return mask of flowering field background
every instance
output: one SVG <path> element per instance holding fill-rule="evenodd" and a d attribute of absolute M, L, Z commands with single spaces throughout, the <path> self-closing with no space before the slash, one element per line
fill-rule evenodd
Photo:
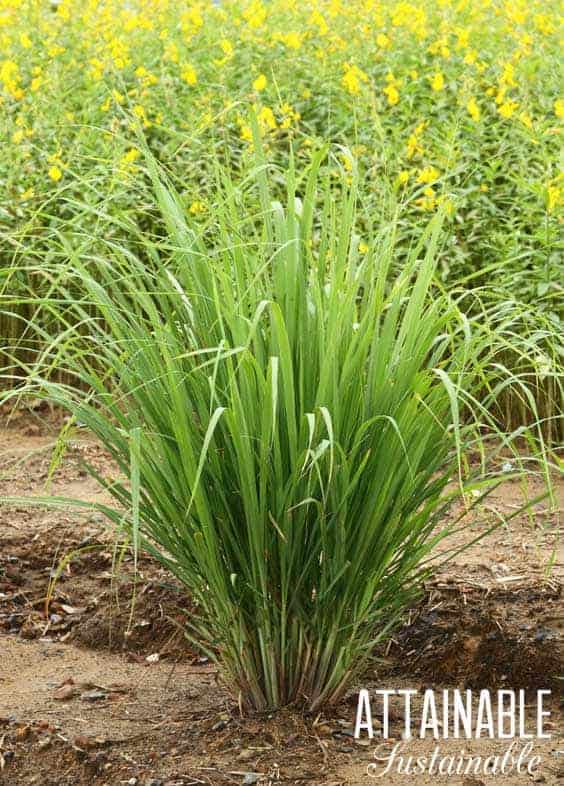
<path fill-rule="evenodd" d="M 218 164 L 226 167 L 242 184 L 255 163 L 251 116 L 255 113 L 269 161 L 279 167 L 280 184 L 290 155 L 305 168 L 317 150 L 329 144 L 330 156 L 324 173 L 337 194 L 358 167 L 361 189 L 357 228 L 359 254 L 369 253 L 378 228 L 396 214 L 406 250 L 442 205 L 447 216 L 438 276 L 444 284 L 469 288 L 468 311 L 484 310 L 500 329 L 524 335 L 523 356 L 502 359 L 530 381 L 539 409 L 552 416 L 560 391 L 557 380 L 563 268 L 558 243 L 562 219 L 562 173 L 558 168 L 564 101 L 560 94 L 558 2 L 395 1 L 267 2 L 92 2 L 0 0 L 0 129 L 4 142 L 0 156 L 0 206 L 2 293 L 40 284 L 17 263 L 41 265 L 54 260 L 62 248 L 81 249 L 86 237 L 102 236 L 134 244 L 137 230 L 159 233 L 159 220 L 152 208 L 142 149 L 145 142 L 176 185 L 190 220 L 208 227 L 212 239 Z M 531 402 L 514 398 L 499 405 L 520 423 Z M 21 328 L 10 319 L 1 332 L 16 335 Z"/>

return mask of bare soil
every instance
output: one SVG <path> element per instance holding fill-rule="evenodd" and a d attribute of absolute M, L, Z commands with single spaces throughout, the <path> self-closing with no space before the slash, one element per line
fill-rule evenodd
<path fill-rule="evenodd" d="M 543 757 L 535 783 L 564 784 L 562 670 L 564 612 L 561 589 L 564 572 L 564 554 L 558 538 L 559 516 L 546 499 L 486 536 L 443 566 L 437 556 L 437 569 L 419 605 L 411 610 L 385 650 L 376 652 L 367 672 L 339 706 L 322 716 L 308 717 L 292 709 L 270 716 L 245 716 L 222 683 L 216 668 L 192 648 L 182 633 L 183 622 L 191 612 L 190 601 L 179 585 L 153 560 L 142 556 L 135 573 L 131 552 L 121 546 L 100 516 L 85 509 L 36 507 L 23 498 L 21 503 L 0 507 L 0 786 L 28 784 L 63 786 L 135 784 L 139 786 L 274 783 L 323 785 L 449 783 L 470 786 L 532 783 L 530 775 L 464 777 L 392 774 L 377 780 L 366 772 L 379 741 L 353 740 L 353 729 L 359 687 L 418 688 L 527 689 L 530 703 L 536 689 L 551 689 L 550 739 L 535 741 L 535 753 Z M 88 501 L 105 498 L 83 469 L 85 459 L 107 477 L 116 471 L 107 455 L 87 434 L 79 432 L 52 477 L 50 470 L 60 417 L 40 410 L 18 414 L 0 429 L 0 495 L 27 497 L 49 494 Z M 515 512 L 523 502 L 523 485 L 508 481 L 466 520 L 464 530 L 448 541 L 449 548 L 473 540 L 496 521 Z M 475 754 L 490 755 L 508 746 L 482 738 L 465 746 Z M 409 754 L 429 755 L 437 743 L 428 739 L 409 740 Z M 401 742 L 403 711 L 392 699 L 392 735 Z M 461 752 L 461 740 L 440 741 L 442 753 Z M 542 480 L 530 480 L 527 492 L 533 497 L 542 490 Z M 564 482 L 555 482 L 560 509 L 564 501 Z M 47 605 L 48 587 L 56 579 Z M 417 699 L 414 716 L 422 709 Z"/>

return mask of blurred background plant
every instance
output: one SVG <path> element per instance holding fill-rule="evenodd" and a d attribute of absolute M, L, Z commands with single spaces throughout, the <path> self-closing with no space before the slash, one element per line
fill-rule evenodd
<path fill-rule="evenodd" d="M 0 154 L 0 293 L 4 312 L 13 293 L 28 291 L 46 279 L 21 270 L 39 271 L 53 260 L 53 237 L 64 236 L 71 245 L 78 230 L 128 243 L 133 252 L 140 232 L 159 235 L 163 225 L 153 207 L 139 149 L 140 131 L 156 159 L 164 165 L 187 214 L 213 232 L 214 173 L 219 163 L 244 182 L 254 164 L 250 112 L 255 111 L 269 159 L 285 170 L 291 149 L 299 165 L 307 166 L 325 143 L 348 146 L 353 155 L 329 158 L 321 167 L 332 174 L 335 199 L 342 189 L 341 169 L 350 177 L 353 158 L 362 174 L 356 221 L 361 253 L 374 229 L 401 205 L 394 267 L 399 270 L 434 212 L 444 206 L 448 241 L 440 249 L 436 276 L 448 287 L 491 287 L 489 313 L 495 301 L 516 303 L 523 317 L 520 329 L 535 345 L 527 360 L 522 352 L 516 370 L 536 377 L 531 389 L 537 406 L 552 419 L 547 439 L 562 439 L 560 394 L 563 266 L 559 236 L 562 219 L 562 173 L 558 167 L 564 100 L 560 97 L 558 9 L 556 2 L 376 2 L 366 0 L 296 3 L 289 0 L 226 0 L 220 4 L 156 0 L 133 3 L 64 0 L 56 5 L 36 0 L 0 0 L 0 130 L 5 141 Z M 535 413 L 509 390 L 497 409 L 513 422 L 531 422 Z M 12 342 L 26 323 L 1 315 L 1 335 Z M 27 338 L 22 334 L 20 346 L 25 356 Z M 280 199 L 285 187 L 279 177 Z"/>

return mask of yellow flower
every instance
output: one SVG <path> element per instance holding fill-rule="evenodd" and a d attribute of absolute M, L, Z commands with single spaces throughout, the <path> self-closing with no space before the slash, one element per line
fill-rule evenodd
<path fill-rule="evenodd" d="M 448 59 L 450 56 L 450 50 L 446 38 L 441 38 L 430 45 L 428 51 L 433 55 L 440 54 L 443 58 Z"/>
<path fill-rule="evenodd" d="M 249 125 L 240 123 L 240 138 L 244 141 L 249 143 L 253 141 L 252 131 Z"/>
<path fill-rule="evenodd" d="M 155 75 L 150 72 L 143 66 L 139 66 L 135 71 L 135 76 L 141 81 L 143 86 L 146 87 L 157 84 L 159 80 Z"/>
<path fill-rule="evenodd" d="M 434 191 L 432 187 L 428 187 L 423 192 L 424 196 L 416 200 L 416 204 L 424 210 L 429 211 L 433 210 L 437 204 L 437 200 Z"/>
<path fill-rule="evenodd" d="M 423 149 L 419 143 L 419 138 L 423 131 L 425 126 L 425 122 L 419 124 L 410 135 L 407 142 L 406 155 L 408 159 L 412 159 L 415 155 L 423 153 Z"/>
<path fill-rule="evenodd" d="M 301 37 L 299 33 L 286 33 L 285 35 L 281 33 L 275 33 L 274 38 L 276 41 L 280 41 L 284 44 L 290 49 L 298 49 L 302 46 L 302 41 Z"/>
<path fill-rule="evenodd" d="M 54 165 L 48 169 L 48 175 L 53 182 L 58 182 L 62 177 L 62 171 L 58 166 Z"/>
<path fill-rule="evenodd" d="M 498 107 L 498 111 L 501 116 L 506 119 L 511 118 L 518 105 L 517 102 L 509 100 L 510 101 L 505 101 L 500 105 Z"/>
<path fill-rule="evenodd" d="M 261 73 L 253 82 L 253 89 L 259 92 L 265 89 L 267 85 L 267 79 L 265 75 Z"/>
<path fill-rule="evenodd" d="M 12 141 L 14 144 L 18 144 L 23 140 L 24 136 L 24 131 L 20 129 L 20 130 L 16 131 L 12 136 Z"/>
<path fill-rule="evenodd" d="M 547 212 L 553 212 L 554 208 L 559 204 L 560 200 L 560 189 L 557 185 L 549 184 L 547 190 Z"/>
<path fill-rule="evenodd" d="M 139 119 L 143 121 L 143 126 L 146 128 L 150 126 L 147 116 L 146 112 L 143 106 L 137 103 L 132 109 L 133 114 Z"/>
<path fill-rule="evenodd" d="M 182 68 L 181 73 L 181 77 L 188 85 L 193 86 L 198 82 L 197 73 L 193 66 L 189 64 L 185 64 Z"/>
<path fill-rule="evenodd" d="M 234 50 L 233 46 L 228 39 L 222 39 L 220 42 L 220 46 L 224 54 L 228 58 L 232 58 Z"/>
<path fill-rule="evenodd" d="M 189 10 L 185 11 L 181 16 L 181 28 L 185 36 L 190 40 L 204 24 L 200 9 L 195 3 Z"/>
<path fill-rule="evenodd" d="M 417 182 L 423 184 L 430 184 L 437 180 L 440 176 L 439 170 L 432 166 L 425 166 L 421 171 L 418 177 Z"/>
<path fill-rule="evenodd" d="M 20 198 L 21 201 L 25 201 L 30 199 L 34 197 L 35 193 L 33 188 L 31 187 L 21 193 Z"/>
<path fill-rule="evenodd" d="M 258 115 L 258 120 L 262 127 L 271 130 L 275 130 L 277 126 L 276 120 L 273 111 L 268 107 L 263 107 Z"/>
<path fill-rule="evenodd" d="M 387 35 L 383 33 L 379 33 L 376 37 L 376 42 L 378 46 L 382 49 L 386 49 L 390 47 L 391 42 Z"/>
<path fill-rule="evenodd" d="M 554 113 L 556 117 L 561 119 L 564 118 L 564 99 L 559 98 L 554 101 Z"/>
<path fill-rule="evenodd" d="M 364 254 L 368 253 L 369 247 L 364 241 L 360 241 L 358 245 L 358 249 L 359 253 Z"/>
<path fill-rule="evenodd" d="M 131 148 L 122 156 L 121 161 L 121 165 L 127 166 L 132 164 L 139 158 L 140 154 L 139 150 L 135 148 Z"/>
<path fill-rule="evenodd" d="M 443 90 L 445 85 L 443 76 L 441 72 L 437 72 L 430 78 L 432 90 L 438 92 Z"/>
<path fill-rule="evenodd" d="M 466 29 L 461 28 L 456 31 L 457 41 L 457 49 L 466 49 L 469 45 L 469 39 L 470 31 Z"/>
<path fill-rule="evenodd" d="M 397 179 L 398 183 L 402 185 L 406 185 L 409 180 L 409 171 L 407 170 L 402 170 L 398 175 Z"/>
<path fill-rule="evenodd" d="M 28 34 L 23 32 L 20 36 L 20 43 L 23 48 L 28 49 L 32 47 L 32 42 Z"/>
<path fill-rule="evenodd" d="M 514 67 L 512 63 L 508 63 L 504 66 L 502 75 L 500 78 L 500 83 L 513 87 L 517 86 L 514 77 Z"/>
<path fill-rule="evenodd" d="M 486 192 L 490 189 L 489 188 L 487 184 L 481 184 L 480 187 L 480 191 L 485 193 Z"/>
<path fill-rule="evenodd" d="M 41 86 L 43 82 L 43 78 L 41 76 L 37 76 L 32 79 L 30 85 L 32 92 L 37 92 Z"/>
<path fill-rule="evenodd" d="M 280 128 L 285 129 L 291 128 L 293 124 L 298 122 L 301 117 L 300 113 L 295 110 L 291 105 L 285 102 L 280 108 L 280 111 L 282 115 L 282 119 L 280 124 Z"/>
<path fill-rule="evenodd" d="M 103 77 L 105 65 L 101 61 L 96 58 L 93 58 L 89 60 L 90 67 L 89 74 L 94 81 L 100 81 Z"/>
<path fill-rule="evenodd" d="M 343 163 L 344 168 L 346 172 L 352 172 L 353 170 L 353 162 L 350 156 L 344 153 L 341 154 L 341 159 Z"/>
<path fill-rule="evenodd" d="M 498 105 L 503 103 L 505 101 L 505 97 L 507 93 L 507 87 L 504 83 L 500 81 L 500 86 L 497 92 L 495 100 Z"/>
<path fill-rule="evenodd" d="M 474 97 L 471 97 L 466 105 L 467 110 L 471 117 L 475 122 L 479 121 L 481 116 L 481 112 L 479 107 Z"/>
<path fill-rule="evenodd" d="M 252 0 L 251 4 L 247 7 L 243 13 L 243 16 L 251 29 L 256 29 L 262 26 L 266 19 L 267 13 L 263 3 L 258 0 Z"/>
<path fill-rule="evenodd" d="M 19 79 L 19 68 L 17 63 L 11 60 L 4 60 L 0 66 L 0 81 L 6 85 Z"/>
<path fill-rule="evenodd" d="M 356 95 L 360 93 L 361 83 L 365 83 L 368 82 L 368 75 L 357 66 L 346 63 L 344 66 L 345 73 L 341 81 L 343 85 L 351 94 Z"/>
<path fill-rule="evenodd" d="M 400 96 L 398 91 L 394 85 L 388 85 L 382 90 L 387 97 L 388 104 L 392 106 L 396 105 L 399 101 Z"/>
<path fill-rule="evenodd" d="M 314 10 L 311 15 L 309 19 L 309 23 L 317 25 L 320 36 L 324 36 L 329 32 L 329 28 L 322 14 L 318 10 Z"/>
<path fill-rule="evenodd" d="M 205 210 L 205 206 L 203 202 L 196 200 L 190 205 L 189 212 L 193 215 L 197 215 L 203 213 Z"/>
<path fill-rule="evenodd" d="M 547 35 L 549 35 L 554 31 L 554 27 L 551 18 L 546 14 L 536 14 L 534 18 L 535 26 L 539 31 Z"/>

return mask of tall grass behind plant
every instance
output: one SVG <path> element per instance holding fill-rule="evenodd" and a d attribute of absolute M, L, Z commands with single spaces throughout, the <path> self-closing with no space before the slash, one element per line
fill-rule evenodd
<path fill-rule="evenodd" d="M 458 304 L 473 316 L 474 322 L 481 321 L 484 326 L 484 346 L 482 364 L 487 371 L 479 398 L 500 428 L 510 431 L 522 430 L 542 448 L 546 445 L 552 452 L 558 451 L 564 439 L 564 348 L 561 340 L 562 324 L 557 314 L 516 301 L 508 291 L 486 288 L 478 288 L 465 294 Z"/>
<path fill-rule="evenodd" d="M 289 165 L 285 205 L 271 199 L 267 164 L 259 157 L 254 171 L 261 207 L 260 215 L 246 212 L 244 189 L 222 177 L 213 223 L 205 235 L 189 222 L 178 197 L 149 160 L 157 200 L 169 232 L 164 242 L 146 239 L 146 255 L 163 263 L 149 266 L 124 245 L 109 240 L 103 255 L 84 238 L 52 272 L 52 294 L 36 302 L 59 327 L 54 341 L 36 319 L 37 341 L 46 343 L 25 373 L 25 391 L 60 405 L 95 434 L 117 462 L 125 479 L 111 482 L 89 469 L 111 493 L 118 505 L 103 510 L 118 526 L 129 525 L 136 546 L 144 545 L 178 577 L 199 605 L 200 615 L 190 621 L 190 633 L 210 656 L 219 660 L 226 677 L 248 706 L 261 710 L 299 701 L 312 711 L 339 698 L 376 643 L 385 639 L 420 589 L 431 551 L 455 524 L 445 523 L 444 512 L 464 487 L 462 454 L 479 432 L 478 424 L 460 424 L 458 401 L 471 400 L 484 370 L 474 367 L 482 347 L 454 302 L 431 291 L 441 227 L 440 212 L 432 221 L 400 273 L 392 275 L 397 226 L 393 222 L 371 238 L 368 253 L 359 254 L 356 232 L 357 172 L 336 202 L 334 190 L 318 182 L 321 153 L 300 176 Z M 54 367 L 69 375 L 69 385 L 50 379 Z M 497 482 L 495 475 L 477 485 Z"/>

